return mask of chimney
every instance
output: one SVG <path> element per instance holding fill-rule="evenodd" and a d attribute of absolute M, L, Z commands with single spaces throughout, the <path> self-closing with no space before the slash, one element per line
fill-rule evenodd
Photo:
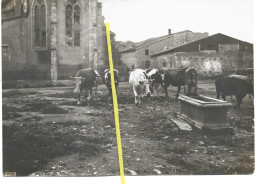
<path fill-rule="evenodd" d="M 168 35 L 171 35 L 171 29 L 168 29 Z"/>

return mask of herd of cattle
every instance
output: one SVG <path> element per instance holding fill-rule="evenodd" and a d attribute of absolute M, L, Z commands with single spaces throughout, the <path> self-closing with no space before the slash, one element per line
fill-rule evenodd
<path fill-rule="evenodd" d="M 162 87 L 167 98 L 168 96 L 167 88 L 171 85 L 179 88 L 175 98 L 177 98 L 181 89 L 181 86 L 185 86 L 185 71 L 189 68 L 184 68 L 176 69 L 163 67 L 160 69 L 134 69 L 129 72 L 129 83 L 133 90 L 135 98 L 135 105 L 138 106 L 141 104 L 141 100 L 144 94 L 149 98 L 154 89 L 156 90 L 158 95 L 160 87 L 161 89 Z M 235 108 L 239 109 L 243 99 L 247 94 L 254 95 L 253 84 L 249 77 L 241 75 L 232 74 L 216 79 L 215 83 L 217 96 L 216 94 L 217 99 L 220 99 L 220 94 L 225 101 L 227 96 L 235 95 L 237 102 Z M 80 99 L 81 93 L 84 89 L 87 93 L 88 99 L 92 99 L 92 90 L 94 86 L 97 90 L 97 87 L 101 77 L 103 82 L 105 84 L 108 90 L 109 94 L 109 100 L 111 100 L 112 96 L 111 75 L 110 70 L 106 69 L 100 77 L 99 73 L 97 71 L 91 68 L 86 68 L 78 71 L 75 77 L 73 77 L 75 85 L 74 93 L 78 95 L 78 104 L 81 104 Z M 114 79 L 116 90 L 118 89 L 119 83 L 119 72 L 114 68 Z"/>

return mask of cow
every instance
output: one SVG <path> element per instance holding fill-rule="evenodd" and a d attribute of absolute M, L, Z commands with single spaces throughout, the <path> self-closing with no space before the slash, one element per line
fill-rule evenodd
<path fill-rule="evenodd" d="M 178 91 L 176 95 L 176 98 L 178 98 L 181 89 L 182 88 L 180 87 L 185 85 L 185 71 L 189 68 L 180 68 L 176 69 L 174 68 L 170 68 L 162 67 L 160 70 L 160 72 L 162 75 L 163 84 L 162 85 L 164 89 L 166 97 L 168 97 L 168 93 L 167 88 L 171 85 L 176 87 L 176 86 L 178 87 Z"/>
<path fill-rule="evenodd" d="M 149 79 L 152 79 L 152 84 L 151 82 L 150 89 L 151 93 L 153 93 L 153 89 L 154 87 L 157 93 L 157 97 L 158 96 L 160 88 L 161 85 L 162 87 L 163 82 L 162 77 L 159 70 L 157 69 L 153 69 L 149 68 L 151 69 L 146 69 L 145 72 Z"/>
<path fill-rule="evenodd" d="M 112 92 L 111 77 L 111 73 L 109 69 L 106 69 L 104 72 L 103 76 L 102 77 L 103 82 L 106 86 L 108 90 L 109 101 L 111 101 L 112 97 Z M 113 68 L 114 78 L 114 82 L 116 90 L 117 91 L 118 91 L 119 81 L 119 74 L 118 70 L 114 69 Z"/>
<path fill-rule="evenodd" d="M 143 94 L 145 93 L 149 99 L 151 95 L 151 93 L 149 87 L 150 83 L 151 85 L 151 81 L 148 77 L 143 69 L 134 69 L 134 70 L 130 72 L 129 81 L 130 86 L 134 87 L 133 88 L 133 90 L 135 97 L 135 104 L 136 106 L 140 106 L 141 102 L 141 98 L 143 98 Z"/>
<path fill-rule="evenodd" d="M 252 94 L 254 97 L 253 85 L 250 81 L 250 80 L 247 76 L 237 75 L 232 74 L 232 75 L 227 76 L 217 79 L 216 79 L 215 83 L 217 96 L 215 97 L 218 99 L 220 98 L 220 94 L 222 96 L 223 100 L 226 100 L 226 96 L 228 96 L 235 95 L 237 102 L 237 103 L 234 108 L 240 110 L 240 104 L 242 103 L 242 99 L 248 94 Z"/>
<path fill-rule="evenodd" d="M 75 86 L 74 93 L 78 95 L 78 100 L 77 105 L 80 105 L 81 103 L 80 99 L 81 93 L 85 89 L 90 96 L 89 98 L 88 96 L 88 100 L 92 99 L 92 88 L 93 88 L 95 84 L 94 84 L 96 79 L 96 75 L 95 71 L 91 68 L 80 69 L 76 74 L 74 78 L 73 76 Z"/>

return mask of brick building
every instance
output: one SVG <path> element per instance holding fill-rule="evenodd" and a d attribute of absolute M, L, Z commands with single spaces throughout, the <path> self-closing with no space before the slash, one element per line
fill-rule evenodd
<path fill-rule="evenodd" d="M 151 55 L 164 49 L 172 48 L 186 44 L 199 39 L 204 38 L 208 36 L 208 33 L 195 33 L 187 30 L 171 34 L 171 30 L 169 28 L 168 33 L 168 35 L 162 36 L 157 38 L 153 38 L 131 45 L 127 48 L 121 51 L 120 53 L 122 62 L 127 65 L 128 69 L 129 68 L 133 65 L 137 68 L 148 68 L 152 66 L 152 59 Z"/>
<path fill-rule="evenodd" d="M 105 68 L 108 64 L 106 34 L 104 24 L 104 18 L 102 15 L 102 4 L 95 0 L 6 0 L 2 0 L 2 56 L 3 63 L 2 67 L 4 80 L 15 79 L 39 79 L 56 81 L 62 79 L 68 79 L 69 75 L 73 75 L 79 68 L 86 67 L 91 67 L 98 69 Z M 112 48 L 115 49 L 115 34 L 111 32 L 111 36 Z"/>
<path fill-rule="evenodd" d="M 152 59 L 151 67 L 159 68 L 163 66 L 176 68 L 185 67 L 195 68 L 200 76 L 209 76 L 223 74 L 231 72 L 237 69 L 249 68 L 253 68 L 253 44 L 236 39 L 219 33 L 211 36 L 194 41 L 183 45 L 168 49 L 157 52 L 150 55 Z"/>

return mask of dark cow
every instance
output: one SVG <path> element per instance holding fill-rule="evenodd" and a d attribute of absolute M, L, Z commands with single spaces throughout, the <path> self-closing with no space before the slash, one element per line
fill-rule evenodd
<path fill-rule="evenodd" d="M 73 77 L 75 85 L 74 93 L 78 95 L 78 106 L 81 102 L 80 101 L 81 92 L 85 89 L 90 96 L 89 98 L 88 96 L 88 100 L 91 99 L 92 99 L 92 88 L 94 87 L 95 83 L 96 75 L 95 71 L 91 68 L 80 69 L 76 74 L 75 77 Z"/>
<path fill-rule="evenodd" d="M 111 101 L 112 97 L 112 92 L 111 77 L 111 73 L 109 69 L 106 69 L 104 72 L 104 74 L 102 78 L 103 82 L 106 86 L 108 90 L 109 94 L 109 101 Z M 118 70 L 115 69 L 113 70 L 114 74 L 114 82 L 116 90 L 117 91 L 118 91 L 119 79 L 119 74 Z"/>
<path fill-rule="evenodd" d="M 178 98 L 181 89 L 182 88 L 180 87 L 185 85 L 185 71 L 189 68 L 179 68 L 177 69 L 173 68 L 169 68 L 163 67 L 160 69 L 160 73 L 162 74 L 163 85 L 166 97 L 168 97 L 168 93 L 167 88 L 171 85 L 176 87 L 176 86 L 178 87 L 178 91 L 176 95 L 176 98 Z"/>
<path fill-rule="evenodd" d="M 242 103 L 242 99 L 248 94 L 250 94 L 254 95 L 252 82 L 251 84 L 250 80 L 247 76 L 237 75 L 233 75 L 235 74 L 231 75 L 217 79 L 215 82 L 217 97 L 218 100 L 220 98 L 220 94 L 222 96 L 223 100 L 226 100 L 226 96 L 235 95 L 236 97 L 237 103 L 234 108 L 236 109 L 240 109 L 240 104 Z"/>
<path fill-rule="evenodd" d="M 152 84 L 151 82 L 150 89 L 151 93 L 153 93 L 153 89 L 154 87 L 157 93 L 157 97 L 158 96 L 159 90 L 163 83 L 162 77 L 159 70 L 157 69 L 146 69 L 145 72 L 148 78 L 151 79 L 152 79 Z"/>

